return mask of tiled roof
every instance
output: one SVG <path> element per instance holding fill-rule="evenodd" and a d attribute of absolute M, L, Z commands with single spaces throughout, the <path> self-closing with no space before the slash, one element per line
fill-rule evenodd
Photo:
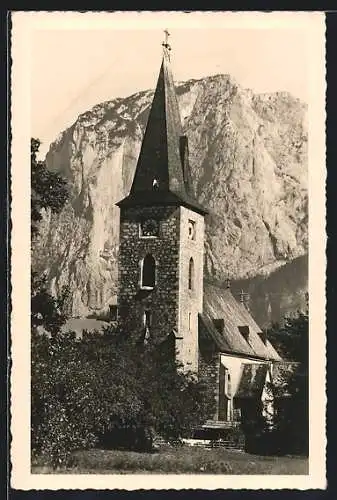
<path fill-rule="evenodd" d="M 264 343 L 259 334 L 261 330 L 243 304 L 239 303 L 233 296 L 229 289 L 223 289 L 205 282 L 204 285 L 203 312 L 201 320 L 209 335 L 215 343 L 219 351 L 264 359 L 277 360 L 281 361 L 281 358 L 268 340 Z M 222 334 L 213 326 L 213 319 L 220 319 L 221 317 L 224 321 Z M 249 326 L 249 334 L 247 339 L 238 329 L 243 326 Z"/>
<path fill-rule="evenodd" d="M 184 196 L 180 195 L 179 196 L 169 191 L 157 191 L 153 190 L 149 191 L 144 190 L 131 193 L 124 199 L 117 203 L 118 207 L 137 206 L 169 205 L 175 205 L 177 206 L 182 205 L 195 211 L 202 214 L 206 214 L 207 212 L 205 208 L 192 198 L 186 194 Z"/>
<path fill-rule="evenodd" d="M 178 103 L 167 50 L 165 49 L 156 88 L 137 164 L 134 178 L 130 193 L 125 199 L 117 204 L 120 206 L 152 204 L 157 202 L 158 196 L 164 203 L 179 203 L 195 209 L 199 212 L 204 213 L 208 212 L 194 198 L 191 190 L 189 169 L 187 140 L 183 135 Z M 155 178 L 157 183 L 155 191 L 152 184 Z"/>
<path fill-rule="evenodd" d="M 263 389 L 266 381 L 267 372 L 269 368 L 268 364 L 256 363 L 249 363 L 243 365 L 242 372 L 239 385 L 234 398 L 246 399 L 247 398 L 261 398 Z"/>

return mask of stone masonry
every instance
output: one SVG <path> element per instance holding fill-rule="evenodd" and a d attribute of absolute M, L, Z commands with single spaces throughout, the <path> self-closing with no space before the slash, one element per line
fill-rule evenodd
<path fill-rule="evenodd" d="M 176 339 L 177 357 L 186 369 L 198 372 L 198 313 L 202 311 L 203 281 L 204 220 L 202 216 L 184 207 L 164 206 L 154 206 L 150 207 L 129 207 L 121 209 L 120 224 L 119 273 L 119 284 L 118 305 L 120 330 L 126 335 L 132 336 L 136 341 L 144 336 L 144 326 L 143 319 L 145 310 L 151 311 L 151 326 L 150 330 L 151 342 L 159 343 L 174 331 Z M 156 261 L 155 285 L 152 290 L 141 289 L 141 277 L 142 261 L 147 254 L 151 254 Z M 140 222 L 145 219 L 155 219 L 160 222 L 159 237 L 142 237 L 140 233 Z M 191 220 L 195 225 L 195 239 L 188 239 L 188 225 Z M 189 287 L 189 261 L 193 258 L 193 281 L 191 291 Z"/>
<path fill-rule="evenodd" d="M 177 350 L 177 358 L 188 369 L 198 372 L 198 314 L 202 312 L 203 304 L 203 275 L 204 253 L 204 217 L 189 209 L 182 207 L 180 209 L 179 268 L 179 317 L 178 338 L 176 342 Z M 195 239 L 188 238 L 188 228 L 190 220 L 195 224 Z M 189 264 L 191 257 L 193 261 L 192 290 L 189 289 Z"/>
<path fill-rule="evenodd" d="M 141 340 L 144 333 L 143 315 L 145 310 L 151 311 L 151 335 L 155 334 L 155 338 L 151 337 L 151 342 L 158 343 L 165 339 L 172 331 L 177 329 L 178 324 L 179 256 L 179 207 L 152 206 L 154 207 L 130 207 L 121 209 L 120 226 L 119 271 L 119 289 L 118 298 L 119 326 L 123 334 L 133 336 L 135 340 Z M 148 253 L 154 257 L 156 264 L 155 285 L 153 290 L 142 290 L 140 285 L 142 260 Z M 140 221 L 147 218 L 158 219 L 160 224 L 160 232 L 159 237 L 140 237 Z"/>

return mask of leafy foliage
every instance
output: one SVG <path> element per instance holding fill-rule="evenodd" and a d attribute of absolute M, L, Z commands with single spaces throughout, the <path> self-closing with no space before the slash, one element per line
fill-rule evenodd
<path fill-rule="evenodd" d="M 58 213 L 63 207 L 69 196 L 66 180 L 59 175 L 55 173 L 48 171 L 44 162 L 37 160 L 37 154 L 41 144 L 39 139 L 31 138 L 31 227 L 32 237 L 36 236 L 38 232 L 38 223 L 42 218 L 41 213 L 42 209 L 49 209 L 54 213 Z M 47 283 L 47 275 L 40 276 L 33 272 L 31 278 L 31 323 L 33 330 L 42 325 L 49 332 L 53 335 L 57 333 L 66 320 L 65 314 L 63 313 L 65 301 L 69 294 L 69 290 L 65 288 L 60 297 L 56 299 L 49 293 Z"/>
<path fill-rule="evenodd" d="M 284 332 L 283 339 L 285 339 L 284 344 L 286 350 L 287 358 L 298 363 L 297 367 L 289 375 L 285 374 L 283 382 L 278 387 L 274 388 L 275 397 L 280 402 L 275 421 L 275 427 L 279 438 L 280 448 L 287 449 L 294 453 L 308 454 L 309 411 L 308 407 L 309 403 L 308 361 L 309 345 L 309 316 L 308 311 L 300 312 L 295 316 L 290 318 L 286 318 L 284 324 L 281 334 Z M 284 386 L 289 397 L 284 397 L 279 392 L 284 392 Z"/>
<path fill-rule="evenodd" d="M 32 235 L 35 236 L 38 231 L 38 222 L 42 219 L 41 212 L 42 209 L 51 209 L 52 212 L 59 213 L 70 196 L 67 185 L 67 181 L 58 174 L 50 171 L 46 168 L 45 162 L 37 160 L 37 155 L 41 143 L 40 143 L 39 139 L 32 138 L 31 141 L 31 227 Z"/>
<path fill-rule="evenodd" d="M 31 278 L 31 326 L 35 332 L 38 326 L 42 326 L 53 335 L 57 334 L 62 326 L 66 321 L 66 316 L 63 311 L 64 309 L 64 304 L 69 294 L 69 289 L 65 287 L 59 298 L 55 298 L 48 292 L 47 279 L 45 275 L 40 276 L 36 273 L 32 271 Z"/>
<path fill-rule="evenodd" d="M 308 411 L 309 397 L 308 374 L 302 364 L 286 379 L 287 391 L 288 397 L 283 397 L 283 394 L 277 394 L 283 389 L 274 388 L 274 392 L 278 406 L 274 426 L 274 432 L 277 437 L 277 445 L 279 450 L 284 452 L 296 454 L 308 454 L 309 432 L 309 413 Z"/>
<path fill-rule="evenodd" d="M 274 324 L 268 332 L 268 337 L 272 343 L 284 359 L 300 362 L 306 366 L 308 366 L 308 338 L 309 318 L 308 311 L 303 312 L 298 311 L 297 315 L 285 318 L 282 326 Z"/>
<path fill-rule="evenodd" d="M 280 373 L 278 382 L 271 385 L 271 389 L 275 400 L 275 407 L 276 411 L 273 423 L 273 434 L 268 436 L 268 446 L 272 448 L 274 452 L 285 453 L 308 454 L 309 430 L 309 394 L 308 371 L 309 336 L 309 316 L 308 311 L 298 312 L 295 316 L 285 318 L 283 326 L 278 328 L 275 326 L 269 337 L 286 359 L 291 362 Z"/>
<path fill-rule="evenodd" d="M 33 334 L 32 359 L 32 444 L 33 454 L 49 457 L 53 466 L 69 462 L 73 450 L 92 447 L 101 439 L 108 435 L 131 434 L 134 440 L 128 444 L 150 450 L 154 434 L 158 433 L 167 439 L 176 439 L 191 432 L 193 426 L 207 418 L 213 402 L 209 400 L 207 389 L 190 374 L 183 373 L 172 357 L 168 359 L 160 349 L 152 347 L 142 348 L 123 342 L 111 335 L 89 334 L 80 340 L 69 334 L 60 334 L 52 338 Z"/>
<path fill-rule="evenodd" d="M 308 360 L 309 338 L 309 316 L 307 311 L 285 318 L 282 326 L 275 325 L 268 331 L 268 337 L 285 361 L 279 368 L 276 377 L 274 368 L 272 382 L 265 387 L 272 397 L 274 408 L 273 414 L 269 416 L 265 403 L 262 412 L 256 412 L 255 420 L 251 419 L 245 423 L 245 428 L 248 438 L 246 442 L 248 449 L 256 453 L 281 454 L 289 453 L 308 455 L 309 428 L 308 401 Z"/>

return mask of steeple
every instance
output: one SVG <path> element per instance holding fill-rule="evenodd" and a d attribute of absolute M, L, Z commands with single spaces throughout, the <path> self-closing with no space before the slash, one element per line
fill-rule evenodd
<path fill-rule="evenodd" d="M 170 62 L 170 54 L 171 48 L 168 42 L 169 33 L 165 29 L 165 40 L 162 44 L 163 52 L 162 62 L 145 132 L 131 189 L 129 195 L 117 204 L 121 206 L 152 204 L 180 204 L 191 208 L 202 214 L 207 212 L 195 199 L 192 193 L 188 156 L 188 144 L 187 137 L 183 133 L 179 109 Z"/>

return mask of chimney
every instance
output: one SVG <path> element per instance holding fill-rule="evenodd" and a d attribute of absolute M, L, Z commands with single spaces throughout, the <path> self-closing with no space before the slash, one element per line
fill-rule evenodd
<path fill-rule="evenodd" d="M 216 318 L 218 319 L 213 319 L 213 323 L 217 331 L 221 334 L 223 333 L 224 329 L 224 319 L 222 318 Z"/>

